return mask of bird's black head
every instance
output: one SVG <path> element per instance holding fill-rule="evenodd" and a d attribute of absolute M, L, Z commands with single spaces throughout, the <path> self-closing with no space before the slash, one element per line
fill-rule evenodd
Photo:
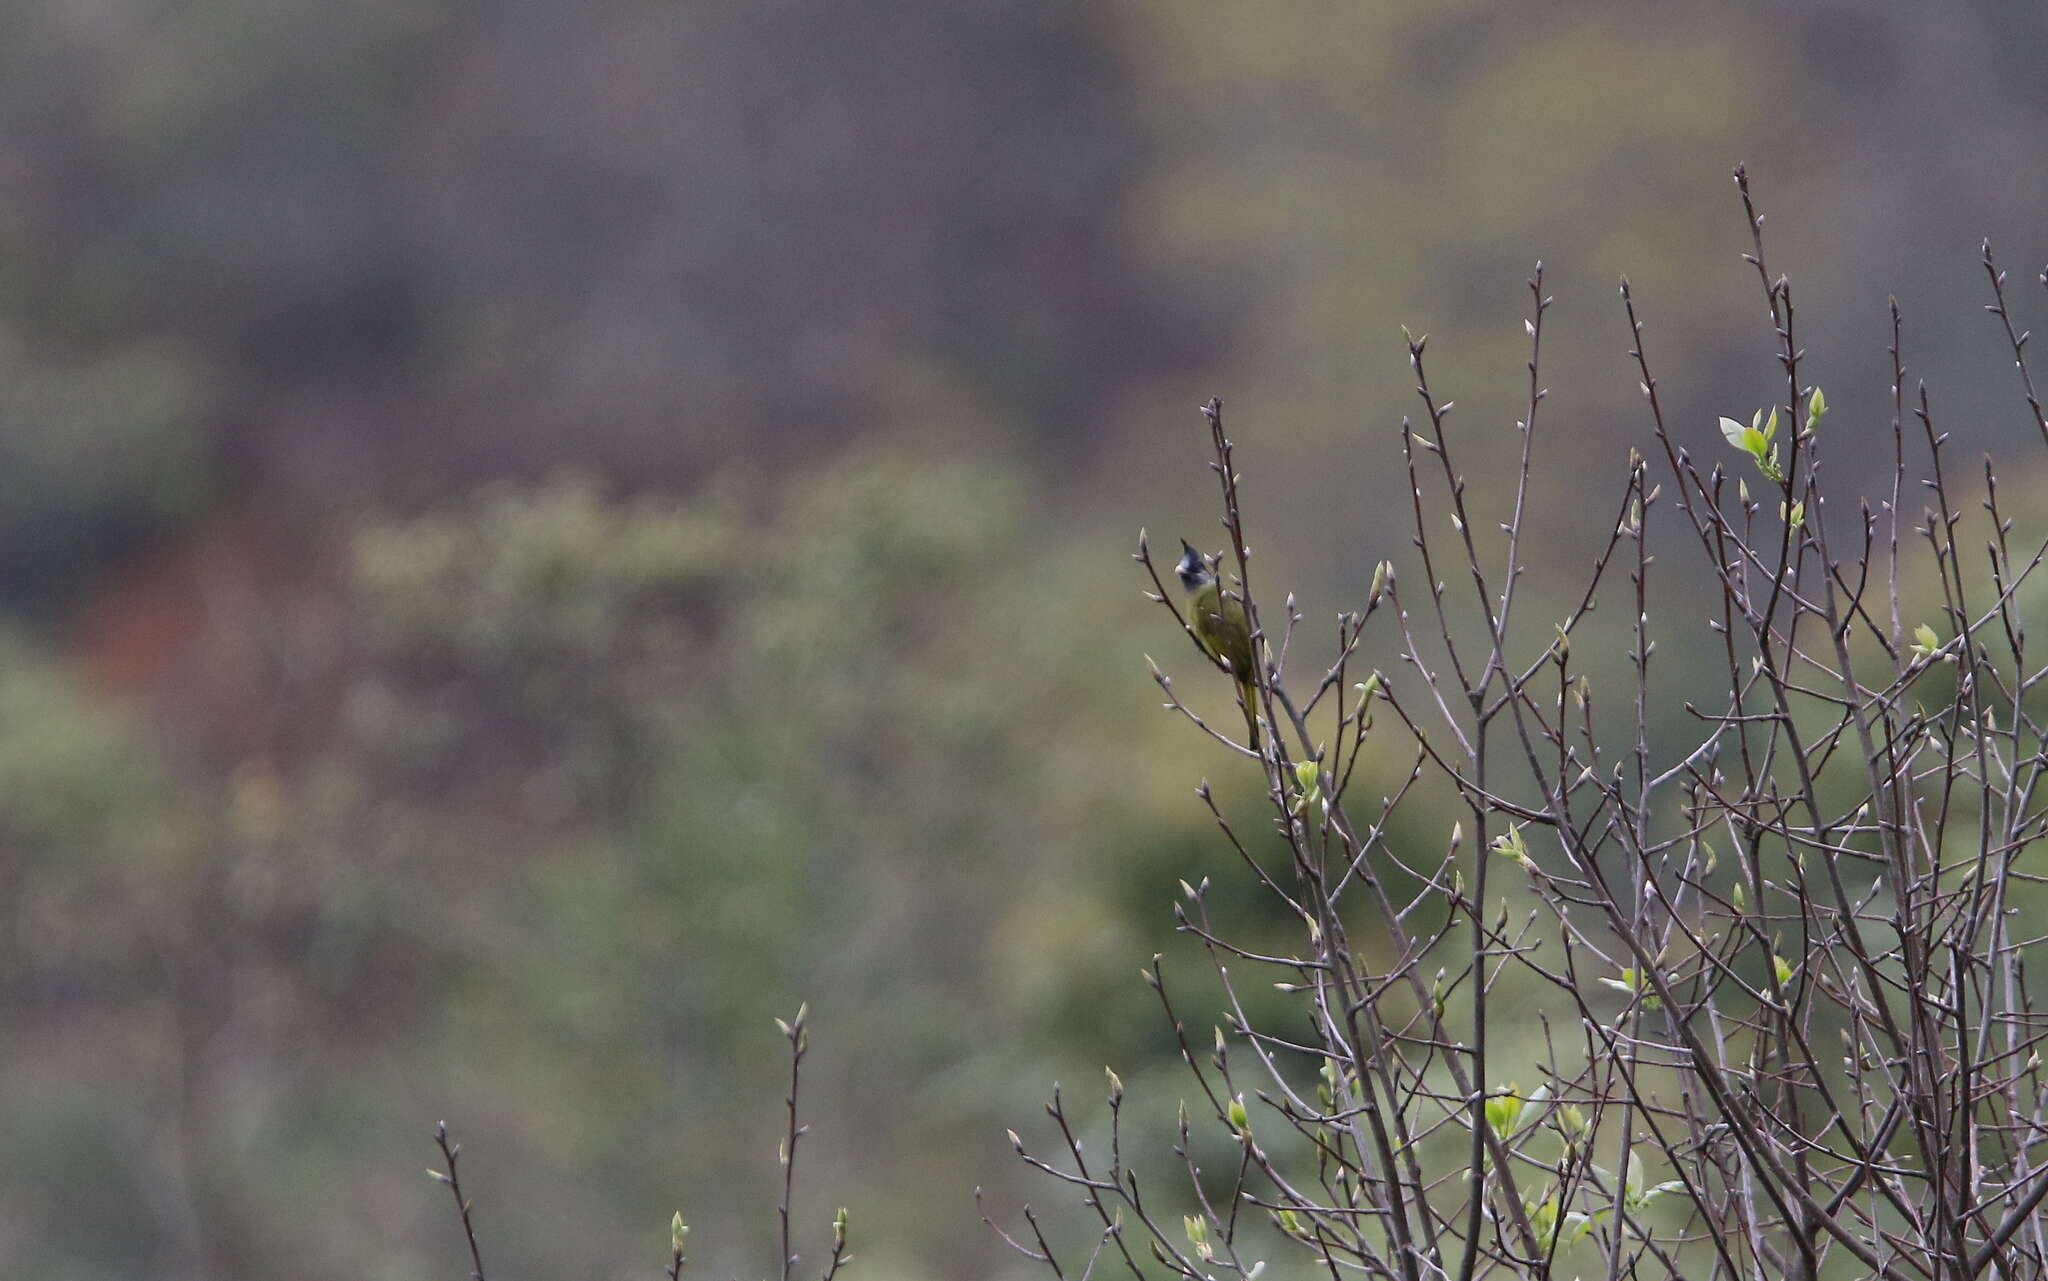
<path fill-rule="evenodd" d="M 1201 554 L 1183 539 L 1184 554 L 1177 567 L 1177 572 L 1186 590 L 1195 591 L 1215 580 L 1214 575 Z"/>

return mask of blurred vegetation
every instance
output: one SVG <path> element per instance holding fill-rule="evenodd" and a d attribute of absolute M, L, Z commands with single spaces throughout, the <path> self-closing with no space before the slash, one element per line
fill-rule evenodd
<path fill-rule="evenodd" d="M 420 1175 L 435 1118 L 457 1127 L 488 1248 L 519 1275 L 644 1275 L 685 1207 L 696 1265 L 745 1273 L 771 1257 L 778 1015 L 811 1000 L 814 1140 L 798 1208 L 818 1235 L 844 1201 L 865 1275 L 951 1277 L 1009 1266 L 974 1219 L 969 1189 L 1022 1195 L 1002 1137 L 1053 1080 L 1171 1084 L 1171 1040 L 1134 971 L 1169 942 L 1175 879 L 1233 872 L 1189 790 L 1206 773 L 1233 807 L 1254 789 L 1159 711 L 1140 656 L 1158 656 L 1196 706 L 1228 712 L 1123 559 L 1136 529 L 1214 539 L 1195 403 L 1213 391 L 1230 400 L 1267 580 L 1301 589 L 1307 654 L 1400 540 L 1392 435 L 1412 403 L 1397 325 L 1432 330 L 1467 429 L 1508 432 L 1522 361 L 1517 289 L 1537 256 L 1558 284 L 1551 432 L 1568 460 L 1539 472 L 1538 560 L 1609 518 L 1599 481 L 1640 428 L 1612 277 L 1636 277 L 1674 413 L 1712 447 L 1714 414 L 1761 402 L 1769 379 L 1726 169 L 1746 157 L 1771 195 L 1781 260 L 1810 277 L 1806 344 L 1844 424 L 1886 422 L 1883 293 L 1907 302 L 1910 354 L 1987 448 L 2021 439 L 1996 346 L 1970 330 L 1981 235 L 2037 259 L 2048 91 L 2017 49 L 2046 32 L 2035 8 L 1742 4 L 1653 22 L 1616 2 L 1555 14 L 1466 4 L 1258 9 L 810 0 L 679 6 L 8 6 L 0 29 L 0 598 L 14 618 L 0 645 L 0 1261 L 46 1278 L 429 1277 L 460 1267 L 445 1205 Z M 1482 494 L 1506 475 L 1477 449 L 1468 464 Z"/>
<path fill-rule="evenodd" d="M 18 344 L 0 345 L 0 576 L 6 601 L 21 609 L 71 597 L 79 579 L 107 567 L 138 543 L 175 530 L 204 510 L 213 487 L 210 433 L 214 390 L 201 362 L 166 343 L 124 346 L 81 361 L 57 363 L 31 355 Z"/>

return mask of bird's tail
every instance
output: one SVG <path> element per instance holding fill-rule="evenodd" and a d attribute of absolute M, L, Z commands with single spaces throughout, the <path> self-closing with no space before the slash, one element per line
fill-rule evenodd
<path fill-rule="evenodd" d="M 1253 752 L 1261 751 L 1258 710 L 1258 690 L 1255 682 L 1248 679 L 1240 679 L 1239 688 L 1248 729 L 1249 746 Z"/>

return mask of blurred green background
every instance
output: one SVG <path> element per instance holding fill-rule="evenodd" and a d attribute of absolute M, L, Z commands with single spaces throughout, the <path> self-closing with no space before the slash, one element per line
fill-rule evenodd
<path fill-rule="evenodd" d="M 973 1209 L 1068 1200 L 1023 1178 L 1003 1136 L 1061 1079 L 1093 1099 L 1105 1061 L 1165 1108 L 1185 1089 L 1139 964 L 1168 950 L 1175 878 L 1232 871 L 1190 789 L 1206 773 L 1230 807 L 1256 803 L 1257 781 L 1159 710 L 1142 655 L 1160 656 L 1199 706 L 1226 708 L 1127 560 L 1138 527 L 1218 545 L 1198 402 L 1225 396 L 1266 586 L 1301 594 L 1311 663 L 1384 556 L 1411 573 L 1395 433 L 1414 403 L 1398 326 L 1426 331 L 1480 503 L 1504 494 L 1523 382 L 1527 271 L 1546 260 L 1552 310 L 1529 591 L 1558 593 L 1647 431 L 1613 284 L 1631 275 L 1674 426 L 1697 447 L 1781 389 L 1728 169 L 1748 161 L 1768 213 L 1772 266 L 1795 277 L 1809 377 L 1829 391 L 1835 493 L 1875 492 L 1890 457 L 1886 295 L 1907 309 L 1907 359 L 1966 448 L 2001 452 L 2010 493 L 2040 482 L 2039 451 L 1984 299 L 1978 242 L 2003 246 L 2026 318 L 2048 315 L 2031 275 L 2048 253 L 2048 12 L 2035 3 L 1575 4 L 783 0 L 694 4 L 68 0 L 0 8 L 0 1149 L 0 1272 L 36 1278 L 430 1278 L 467 1270 L 445 1195 L 422 1176 L 435 1119 L 455 1126 L 494 1275 L 647 1277 L 663 1265 L 672 1211 L 692 1221 L 693 1267 L 748 1276 L 771 1270 L 781 1047 L 770 1019 L 812 1006 L 811 1121 L 797 1209 L 816 1257 L 833 1206 L 851 1207 L 860 1275 L 908 1279 L 1020 1275 Z"/>

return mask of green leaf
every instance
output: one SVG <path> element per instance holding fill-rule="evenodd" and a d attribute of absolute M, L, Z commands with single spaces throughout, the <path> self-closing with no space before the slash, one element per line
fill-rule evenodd
<path fill-rule="evenodd" d="M 1491 848 L 1497 855 L 1514 859 L 1527 864 L 1530 856 L 1519 824 L 1511 824 L 1508 831 L 1491 842 Z"/>
<path fill-rule="evenodd" d="M 1558 1112 L 1558 1123 L 1565 1135 L 1575 1139 L 1587 1132 L 1587 1122 L 1583 1111 L 1577 1104 L 1567 1104 Z"/>
<path fill-rule="evenodd" d="M 1519 1096 L 1517 1087 L 1511 1084 L 1500 1088 L 1500 1092 L 1486 1099 L 1484 1105 L 1484 1115 L 1490 1127 L 1498 1137 L 1504 1140 L 1512 1136 L 1518 1127 L 1525 1101 Z"/>

